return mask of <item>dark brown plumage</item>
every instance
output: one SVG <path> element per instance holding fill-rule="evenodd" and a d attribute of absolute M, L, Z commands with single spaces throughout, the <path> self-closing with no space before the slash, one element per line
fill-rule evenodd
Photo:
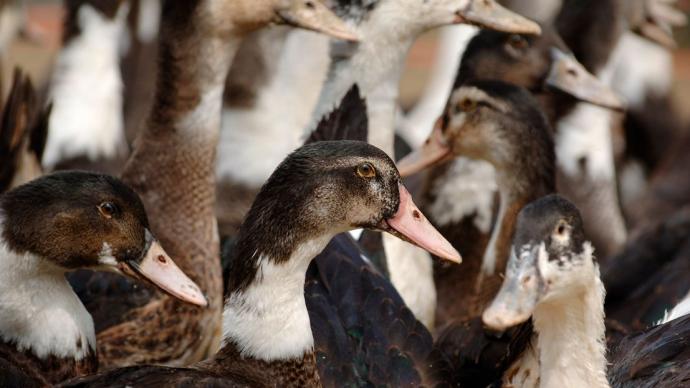
<path fill-rule="evenodd" d="M 47 122 L 51 110 L 50 105 L 43 109 L 39 108 L 36 93 L 30 80 L 20 69 L 15 69 L 13 76 L 13 83 L 7 100 L 1 110 L 0 123 L 0 193 L 39 176 L 42 172 L 40 167 L 40 163 L 47 134 Z"/>

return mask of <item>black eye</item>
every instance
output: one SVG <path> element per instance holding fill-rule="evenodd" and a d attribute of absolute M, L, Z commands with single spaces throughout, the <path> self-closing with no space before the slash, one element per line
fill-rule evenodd
<path fill-rule="evenodd" d="M 456 111 L 459 113 L 461 111 L 466 112 L 470 112 L 475 110 L 477 106 L 477 101 L 473 100 L 467 98 L 462 100 L 461 100 L 457 107 Z"/>
<path fill-rule="evenodd" d="M 561 223 L 562 224 L 559 224 L 556 230 L 556 233 L 559 235 L 564 235 L 567 229 L 565 224 Z"/>
<path fill-rule="evenodd" d="M 371 178 L 376 176 L 376 171 L 374 167 L 369 163 L 365 162 L 359 165 L 358 164 L 356 171 L 357 175 L 363 178 Z"/>
<path fill-rule="evenodd" d="M 508 43 L 510 47 L 516 50 L 522 50 L 526 49 L 529 45 L 528 41 L 522 36 L 521 35 L 513 34 L 514 35 L 510 35 L 508 39 Z"/>
<path fill-rule="evenodd" d="M 118 212 L 118 208 L 114 203 L 105 201 L 98 206 L 98 209 L 102 216 L 106 217 L 107 219 L 111 218 Z"/>

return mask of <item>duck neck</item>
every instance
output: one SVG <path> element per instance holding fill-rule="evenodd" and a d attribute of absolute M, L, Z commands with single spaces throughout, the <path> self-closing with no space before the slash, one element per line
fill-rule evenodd
<path fill-rule="evenodd" d="M 333 236 L 329 234 L 302 242 L 290 254 L 288 260 L 277 260 L 258 250 L 250 257 L 235 257 L 250 265 L 244 267 L 252 269 L 245 272 L 244 276 L 252 280 L 244 286 L 240 283 L 230 284 L 223 314 L 223 348 L 220 353 L 234 347 L 244 358 L 252 358 L 268 362 L 303 358 L 305 354 L 312 352 L 313 342 L 309 317 L 304 296 L 304 285 L 307 268 L 314 257 L 323 250 Z"/>
<path fill-rule="evenodd" d="M 539 351 L 541 386 L 552 387 L 576 386 L 581 387 L 609 387 L 606 375 L 606 359 L 604 313 L 603 308 L 604 288 L 599 276 L 599 268 L 593 263 L 592 271 L 587 275 L 590 279 L 589 283 L 566 297 L 540 304 L 533 313 L 534 328 L 538 336 L 537 342 Z M 585 253 L 591 256 L 592 246 L 585 248 Z"/>
<path fill-rule="evenodd" d="M 513 236 L 518 213 L 527 204 L 539 198 L 555 191 L 555 179 L 553 150 L 541 154 L 542 157 L 535 156 L 535 164 L 525 164 L 517 163 L 509 168 L 496 167 L 496 180 L 499 191 L 500 203 L 495 225 L 492 232 L 491 237 L 482 261 L 482 269 L 485 274 L 492 275 L 496 269 L 503 271 L 509 255 L 510 242 Z"/>
<path fill-rule="evenodd" d="M 0 349 L 4 343 L 25 354 L 32 354 L 30 358 L 39 359 L 38 364 L 45 363 L 44 373 L 49 374 L 57 358 L 78 362 L 95 356 L 95 347 L 96 341 L 93 320 L 64 277 L 64 270 L 28 252 L 18 252 L 8 241 L 0 213 Z M 76 376 L 76 371 L 70 375 L 61 375 L 63 379 Z"/>
<path fill-rule="evenodd" d="M 185 1 L 168 3 L 163 13 L 160 38 L 158 78 L 153 106 L 146 125 L 137 140 L 135 149 L 123 172 L 123 180 L 134 188 L 142 198 L 147 209 L 153 230 L 180 268 L 192 278 L 208 296 L 211 309 L 220 312 L 222 290 L 217 225 L 214 212 L 215 196 L 214 164 L 219 133 L 224 80 L 243 33 L 215 28 L 218 23 L 211 15 L 212 1 Z"/>
<path fill-rule="evenodd" d="M 400 14 L 400 10 L 386 10 L 385 8 L 400 6 L 395 2 L 383 2 L 357 27 L 361 38 L 360 43 L 332 42 L 331 53 L 332 60 L 328 76 L 313 114 L 308 130 L 313 131 L 320 119 L 334 109 L 353 85 L 357 83 L 363 96 L 366 100 L 369 126 L 368 142 L 385 151 L 389 156 L 393 158 L 394 140 L 394 127 L 399 89 L 399 81 L 403 71 L 405 58 L 417 35 L 423 31 L 423 26 L 412 26 L 408 20 L 401 21 L 392 16 Z"/>

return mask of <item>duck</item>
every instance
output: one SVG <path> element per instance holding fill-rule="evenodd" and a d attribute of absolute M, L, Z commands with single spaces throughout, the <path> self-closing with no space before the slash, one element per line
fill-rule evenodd
<path fill-rule="evenodd" d="M 63 169 L 89 169 L 112 174 L 120 173 L 130 151 L 125 136 L 123 113 L 123 82 L 120 68 L 121 50 L 130 7 L 130 1 L 113 1 L 106 3 L 72 2 L 64 4 L 66 12 L 64 27 L 63 46 L 57 56 L 48 87 L 48 100 L 53 101 L 53 109 L 49 120 L 48 135 L 41 165 L 48 171 Z M 83 110 L 84 105 L 91 108 L 87 111 Z"/>
<path fill-rule="evenodd" d="M 261 189 L 241 228 L 232 263 L 231 279 L 226 286 L 223 319 L 223 345 L 215 356 L 190 368 L 169 368 L 157 366 L 131 367 L 75 380 L 64 386 L 100 386 L 108 384 L 136 386 L 193 384 L 246 384 L 254 386 L 319 386 L 320 382 L 313 350 L 314 342 L 304 296 L 305 276 L 309 265 L 335 235 L 356 228 L 372 228 L 395 234 L 452 261 L 459 261 L 461 257 L 433 227 L 414 204 L 409 193 L 400 182 L 400 178 L 394 163 L 383 151 L 365 142 L 349 141 L 321 141 L 300 147 L 283 161 Z"/>
<path fill-rule="evenodd" d="M 542 34 L 538 37 L 502 33 L 490 31 L 482 31 L 473 38 L 463 56 L 454 85 L 460 85 L 466 80 L 476 78 L 500 79 L 527 88 L 537 97 L 552 126 L 558 128 L 562 118 L 572 112 L 579 102 L 604 108 L 604 111 L 624 109 L 625 103 L 613 90 L 586 70 L 573 56 L 554 28 L 549 25 L 542 25 Z M 604 208 L 587 206 L 583 209 L 594 209 L 598 212 L 586 212 L 585 218 L 592 221 L 593 226 L 587 232 L 597 248 L 606 253 L 613 252 L 622 244 L 625 228 L 619 206 Z M 464 179 L 472 179 L 473 186 L 483 187 L 479 180 L 492 180 L 492 174 L 488 165 L 463 161 L 456 163 L 454 168 L 460 171 L 468 171 L 468 176 Z M 570 156 L 562 147 L 556 147 L 558 175 L 567 175 L 566 163 L 562 162 Z M 479 211 L 482 221 L 477 222 L 485 231 L 491 216 L 491 203 L 485 202 Z M 603 223 L 593 221 L 601 218 L 610 220 L 606 228 L 599 227 Z M 480 191 L 474 197 L 490 197 L 491 193 Z M 592 191 L 591 187 L 584 185 L 582 191 Z M 562 184 L 557 180 L 560 193 Z M 556 138 L 561 135 L 556 129 Z M 470 174 L 474 174 L 477 178 L 472 178 Z"/>
<path fill-rule="evenodd" d="M 437 329 L 454 320 L 462 320 L 477 316 L 494 295 L 500 285 L 500 277 L 509 254 L 508 247 L 514 231 L 516 217 L 521 208 L 537 198 L 555 192 L 555 157 L 551 127 L 535 99 L 524 89 L 504 82 L 491 80 L 473 80 L 454 90 L 443 114 L 424 146 L 399 161 L 398 166 L 403 176 L 408 176 L 430 166 L 461 156 L 484 160 L 495 168 L 495 179 L 500 195 L 500 206 L 491 236 L 475 234 L 457 237 L 458 224 L 442 224 L 439 229 L 455 242 L 456 248 L 466 256 L 464 270 L 434 268 L 438 295 L 448 296 L 438 300 L 437 315 Z M 433 171 L 425 184 L 424 203 L 428 206 L 423 210 L 431 213 L 436 193 L 433 188 L 434 175 L 442 175 L 449 168 L 447 164 Z"/>
<path fill-rule="evenodd" d="M 520 213 L 505 279 L 498 294 L 482 315 L 483 323 L 495 330 L 501 330 L 532 319 L 533 330 L 530 345 L 504 374 L 502 385 L 529 387 L 583 386 L 594 387 L 610 387 L 640 386 L 675 387 L 688 379 L 687 370 L 690 360 L 687 350 L 690 316 L 680 317 L 623 339 L 612 350 L 607 361 L 604 318 L 604 288 L 592 245 L 585 238 L 582 216 L 574 205 L 560 195 L 548 195 L 526 206 Z"/>
<path fill-rule="evenodd" d="M 4 386 L 50 386 L 73 377 L 95 372 L 98 364 L 95 333 L 92 318 L 74 293 L 64 276 L 66 272 L 86 268 L 108 271 L 145 281 L 188 303 L 205 306 L 207 302 L 199 287 L 178 268 L 150 231 L 146 212 L 137 194 L 116 178 L 93 173 L 72 171 L 46 175 L 0 195 L 0 264 L 2 275 L 0 299 L 0 382 Z"/>
<path fill-rule="evenodd" d="M 2 107 L 0 122 L 0 194 L 43 175 L 40 160 L 45 144 L 47 129 L 47 119 L 50 115 L 51 105 L 49 104 L 44 108 L 39 108 L 36 92 L 30 79 L 21 69 L 16 68 L 13 74 L 13 79 L 7 100 Z"/>
<path fill-rule="evenodd" d="M 678 13 L 671 5 L 652 1 L 647 4 L 643 1 L 619 2 L 611 1 L 597 2 L 592 4 L 565 0 L 563 6 L 555 21 L 557 29 L 576 57 L 587 69 L 628 99 L 633 110 L 639 112 L 645 88 L 655 95 L 671 82 L 669 78 L 656 76 L 660 68 L 670 68 L 669 56 L 657 52 L 642 56 L 640 52 L 649 52 L 649 44 L 643 45 L 627 30 L 635 29 L 639 22 L 670 30 L 669 24 L 678 19 Z M 595 241 L 602 260 L 616 253 L 626 241 L 628 232 L 621 202 L 618 198 L 618 180 L 625 178 L 623 189 L 625 205 L 630 205 L 630 198 L 641 189 L 639 181 L 639 165 L 626 163 L 626 169 L 618 176 L 615 162 L 621 152 L 622 147 L 615 144 L 622 142 L 619 127 L 620 115 L 588 105 L 580 104 L 557 125 L 557 146 L 560 151 L 559 163 L 562 167 L 559 176 L 559 191 L 574 200 L 585 216 L 607 213 L 606 222 L 608 230 L 615 230 L 608 246 Z M 654 81 L 649 82 L 651 72 L 638 60 L 633 70 L 629 59 L 642 57 L 653 63 Z M 628 123 L 627 137 L 635 136 L 634 123 L 639 120 L 640 114 L 634 113 Z M 647 148 L 653 148 L 669 136 L 660 130 L 658 141 L 651 142 Z M 604 235 L 605 229 L 599 230 L 600 222 L 594 222 L 594 227 L 598 228 L 591 236 Z M 661 111 L 672 113 L 668 107 L 664 108 L 662 103 Z M 631 152 L 637 141 L 631 138 Z"/>
<path fill-rule="evenodd" d="M 328 74 L 304 135 L 311 132 L 320 118 L 337 104 L 353 84 L 358 84 L 363 96 L 368 100 L 367 111 L 370 126 L 377 129 L 369 132 L 369 142 L 379 147 L 394 158 L 394 139 L 396 103 L 399 79 L 402 73 L 405 56 L 415 39 L 425 31 L 440 26 L 454 24 L 472 24 L 483 27 L 513 32 L 539 34 L 539 25 L 503 8 L 494 1 L 450 1 L 438 0 L 425 2 L 381 0 L 367 3 L 336 2 L 334 7 L 337 14 L 355 24 L 362 39 L 358 45 L 332 41 Z M 427 254 L 405 243 L 383 235 L 383 246 L 391 260 L 387 266 L 394 284 L 417 317 L 430 327 L 434 326 L 434 301 L 436 297 L 433 293 L 432 262 Z"/>
<path fill-rule="evenodd" d="M 404 386 L 432 385 L 450 380 L 448 374 L 449 368 L 445 356 L 436 349 L 432 336 L 425 325 L 407 305 L 390 281 L 386 273 L 381 233 L 365 230 L 357 242 L 349 233 L 342 233 L 333 238 L 324 250 L 316 257 L 308 268 L 305 283 L 305 296 L 314 342 L 314 349 L 321 384 L 325 387 L 374 385 L 378 386 L 390 384 Z M 337 109 L 322 119 L 318 127 L 305 142 L 344 140 L 366 141 L 368 128 L 366 104 L 355 85 L 347 94 Z"/>
<path fill-rule="evenodd" d="M 248 2 L 242 6 L 243 12 L 237 12 L 238 3 L 219 0 L 202 0 L 190 2 L 169 2 L 164 4 L 161 22 L 158 77 L 154 100 L 148 119 L 122 172 L 122 179 L 140 195 L 150 215 L 151 227 L 181 268 L 201 287 L 209 302 L 206 308 L 183 305 L 165 295 L 149 289 L 135 288 L 132 284 L 100 274 L 79 274 L 71 280 L 95 320 L 99 354 L 104 368 L 150 363 L 179 366 L 192 364 L 214 354 L 220 345 L 223 289 L 219 256 L 219 240 L 215 215 L 215 151 L 218 141 L 224 81 L 237 48 L 246 34 L 272 22 L 285 23 L 317 30 L 347 39 L 357 39 L 347 26 L 319 1 L 294 1 Z"/>

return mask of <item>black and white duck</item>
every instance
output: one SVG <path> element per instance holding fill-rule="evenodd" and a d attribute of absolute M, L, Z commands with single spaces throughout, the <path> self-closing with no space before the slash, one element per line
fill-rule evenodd
<path fill-rule="evenodd" d="M 684 316 L 622 339 L 612 350 L 607 361 L 603 305 L 605 292 L 591 244 L 585 240 L 582 218 L 574 205 L 560 196 L 552 195 L 540 199 L 526 206 L 519 215 L 506 276 L 500 291 L 490 306 L 483 314 L 483 323 L 498 331 L 531 319 L 534 328 L 530 344 L 505 373 L 502 382 L 502 386 L 541 387 L 585 386 L 590 387 L 677 387 L 687 384 L 690 361 L 689 343 L 690 316 Z"/>
<path fill-rule="evenodd" d="M 213 0 L 164 3 L 159 41 L 157 82 L 153 106 L 122 174 L 122 179 L 140 195 L 148 210 L 152 229 L 181 268 L 201 287 L 209 302 L 209 307 L 204 309 L 181 304 L 165 295 L 101 274 L 81 274 L 72 278 L 72 283 L 94 318 L 98 335 L 99 354 L 105 367 L 123 366 L 138 363 L 153 363 L 180 366 L 200 361 L 215 353 L 220 343 L 223 288 L 219 255 L 219 242 L 215 212 L 215 155 L 219 134 L 224 81 L 235 53 L 245 35 L 271 23 L 283 23 L 320 31 L 348 39 L 356 39 L 347 26 L 320 1 L 275 0 L 266 2 Z"/>
<path fill-rule="evenodd" d="M 116 384 L 143 386 L 154 384 L 178 385 L 187 384 L 247 384 L 255 386 L 320 386 L 313 349 L 314 340 L 304 296 L 305 274 L 312 260 L 336 234 L 357 228 L 372 228 L 388 232 L 411 241 L 441 257 L 459 262 L 459 254 L 431 225 L 413 203 L 409 194 L 402 184 L 395 165 L 384 152 L 371 145 L 361 142 L 344 141 L 336 142 L 325 141 L 306 145 L 293 152 L 276 170 L 260 191 L 241 229 L 234 253 L 233 267 L 226 291 L 223 318 L 223 346 L 214 357 L 191 368 L 131 367 L 75 381 L 67 386 L 102 386 Z"/>
<path fill-rule="evenodd" d="M 94 373 L 98 364 L 93 320 L 66 280 L 65 273 L 82 268 L 109 271 L 147 281 L 181 300 L 204 307 L 208 303 L 198 286 L 184 274 L 168 256 L 150 231 L 144 206 L 135 192 L 115 178 L 86 172 L 63 172 L 42 177 L 9 191 L 0 197 L 0 361 L 0 386 L 49 386 L 79 375 Z"/>

